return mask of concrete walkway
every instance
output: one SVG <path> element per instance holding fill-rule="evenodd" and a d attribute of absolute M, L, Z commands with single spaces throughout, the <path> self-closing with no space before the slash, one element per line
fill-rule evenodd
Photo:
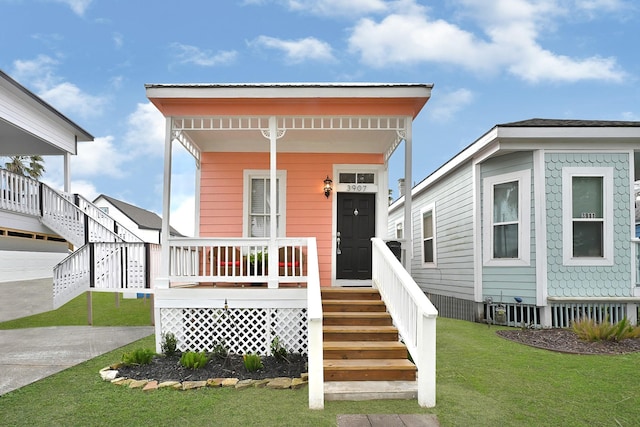
<path fill-rule="evenodd" d="M 440 425 L 436 416 L 431 414 L 378 414 L 366 415 L 356 414 L 354 415 L 346 414 L 337 416 L 337 426 L 340 427 L 439 427 Z"/>
<path fill-rule="evenodd" d="M 111 327 L 66 326 L 58 327 L 0 330 L 0 395 L 12 391 L 63 370 L 152 334 L 154 330 L 153 326 L 135 327 Z M 48 311 L 53 310 L 52 279 L 39 279 L 26 281 L 0 283 L 0 322 L 11 320 Z"/>

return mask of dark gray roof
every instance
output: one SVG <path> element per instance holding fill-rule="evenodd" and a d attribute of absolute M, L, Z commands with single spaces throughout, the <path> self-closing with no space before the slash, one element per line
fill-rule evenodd
<path fill-rule="evenodd" d="M 620 121 L 598 120 L 586 120 L 564 119 L 551 119 L 534 118 L 526 120 L 496 125 L 499 127 L 640 127 L 640 121 Z"/>
<path fill-rule="evenodd" d="M 101 197 L 109 202 L 118 209 L 130 219 L 137 224 L 140 229 L 158 230 L 159 232 L 162 228 L 162 218 L 155 213 L 127 203 L 106 195 L 102 194 L 94 200 L 94 203 Z M 172 227 L 170 227 L 170 234 L 173 236 L 183 237 L 184 236 Z"/>

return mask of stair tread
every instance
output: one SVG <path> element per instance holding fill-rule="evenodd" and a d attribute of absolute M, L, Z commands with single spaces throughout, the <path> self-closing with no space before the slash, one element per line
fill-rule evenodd
<path fill-rule="evenodd" d="M 378 305 L 384 305 L 383 301 L 378 299 L 374 300 L 360 299 L 324 299 L 321 304 L 329 304 L 344 305 L 348 304 L 359 305 L 369 305 L 373 304 Z"/>
<path fill-rule="evenodd" d="M 355 332 L 359 331 L 368 332 L 397 332 L 398 330 L 395 326 L 385 325 L 375 325 L 371 326 L 367 325 L 323 325 L 323 330 L 332 332 L 339 331 Z"/>
<path fill-rule="evenodd" d="M 366 370 L 370 369 L 387 370 L 416 370 L 416 365 L 407 359 L 324 359 L 323 363 L 325 369 L 330 368 L 328 369 Z"/>
<path fill-rule="evenodd" d="M 367 317 L 386 318 L 390 317 L 390 313 L 386 312 L 327 312 L 323 313 L 324 317 L 334 317 L 338 318 L 351 317 Z"/>
<path fill-rule="evenodd" d="M 323 347 L 325 350 L 332 349 L 347 349 L 349 348 L 364 349 L 368 350 L 373 349 L 402 349 L 406 348 L 405 344 L 398 341 L 326 341 L 323 343 Z"/>

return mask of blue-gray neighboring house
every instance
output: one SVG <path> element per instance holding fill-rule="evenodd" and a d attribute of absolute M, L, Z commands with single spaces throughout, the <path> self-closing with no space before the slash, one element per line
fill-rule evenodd
<path fill-rule="evenodd" d="M 412 233 L 414 245 L 405 249 L 407 267 L 416 281 L 438 309 L 440 316 L 502 324 L 566 328 L 575 319 L 585 317 L 616 322 L 625 317 L 637 324 L 640 292 L 634 183 L 640 178 L 640 122 L 533 119 L 497 125 L 411 189 L 413 215 L 410 226 L 405 228 L 403 210 L 406 194 L 389 207 L 389 238 L 402 240 L 406 233 Z"/>

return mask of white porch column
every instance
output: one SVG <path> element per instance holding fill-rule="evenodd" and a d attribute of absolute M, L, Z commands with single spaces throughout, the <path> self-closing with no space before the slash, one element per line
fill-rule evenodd
<path fill-rule="evenodd" d="M 278 250 L 276 242 L 277 234 L 277 161 L 276 155 L 277 151 L 277 121 L 275 116 L 271 116 L 269 120 L 270 161 L 270 228 L 269 251 L 268 265 L 269 269 L 268 288 L 278 288 L 278 282 L 277 277 L 278 275 Z"/>
<path fill-rule="evenodd" d="M 404 218 L 404 235 L 406 244 L 405 253 L 405 261 L 404 259 L 405 268 L 410 275 L 411 273 L 411 266 L 413 254 L 413 238 L 412 215 L 412 193 L 411 195 L 412 186 L 412 117 L 408 115 L 405 119 L 405 175 Z"/>
<path fill-rule="evenodd" d="M 163 190 L 162 226 L 161 237 L 161 264 L 159 277 L 156 279 L 155 288 L 168 288 L 170 283 L 169 279 L 170 273 L 170 250 L 169 246 L 170 226 L 171 175 L 172 165 L 172 118 L 167 116 L 166 121 L 164 159 Z"/>
<path fill-rule="evenodd" d="M 64 192 L 69 193 L 71 192 L 70 185 L 71 187 L 71 178 L 70 159 L 71 154 L 67 152 L 64 155 L 63 165 L 64 173 L 64 189 L 63 187 Z"/>

